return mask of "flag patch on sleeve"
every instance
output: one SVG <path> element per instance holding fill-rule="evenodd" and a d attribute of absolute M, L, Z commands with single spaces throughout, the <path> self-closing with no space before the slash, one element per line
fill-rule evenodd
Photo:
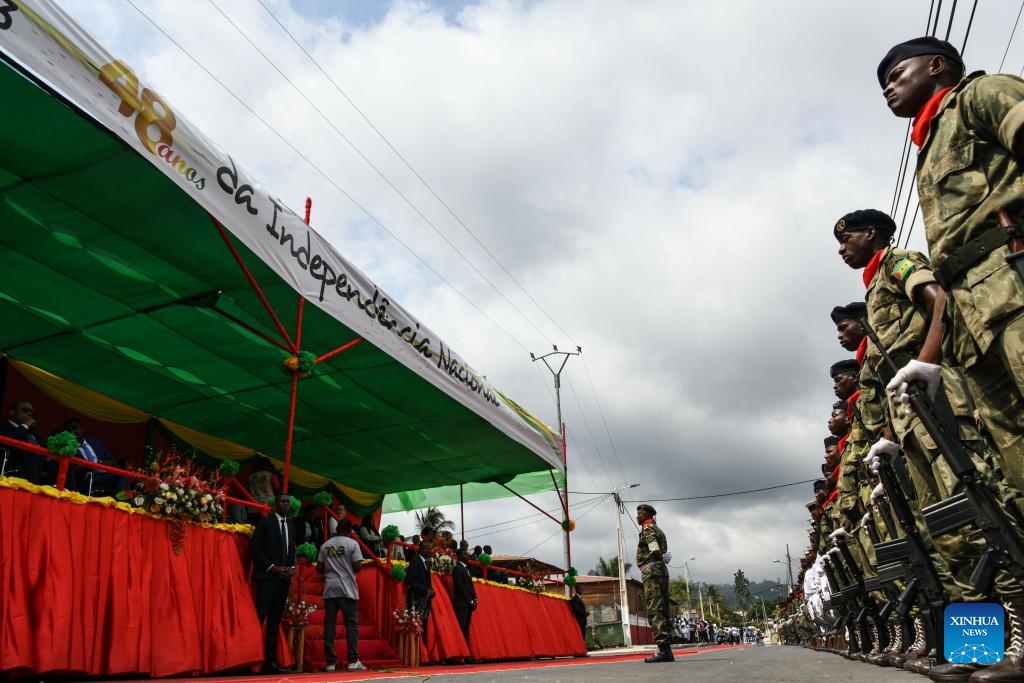
<path fill-rule="evenodd" d="M 892 271 L 892 276 L 900 282 L 905 282 L 906 279 L 916 267 L 916 264 L 907 258 L 903 258 L 895 265 Z"/>

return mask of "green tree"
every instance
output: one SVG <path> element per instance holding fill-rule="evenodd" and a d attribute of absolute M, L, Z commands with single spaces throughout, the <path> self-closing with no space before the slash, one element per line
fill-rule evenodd
<path fill-rule="evenodd" d="M 669 592 L 670 598 L 674 600 L 680 605 L 684 605 L 688 608 L 692 609 L 691 601 L 688 601 L 688 586 L 685 577 L 681 576 L 669 580 Z M 692 590 L 696 591 L 696 585 L 689 587 Z"/>
<path fill-rule="evenodd" d="M 588 571 L 588 575 L 593 576 L 618 577 L 618 557 L 613 557 L 606 561 L 603 557 L 599 557 L 598 561 L 594 569 Z M 630 571 L 632 564 L 625 561 L 624 568 L 626 575 Z"/>
<path fill-rule="evenodd" d="M 710 584 L 705 587 L 706 610 L 708 614 L 705 618 L 710 620 L 711 616 L 720 613 L 722 607 L 724 603 L 722 594 L 716 585 Z"/>
<path fill-rule="evenodd" d="M 425 528 L 433 529 L 437 533 L 445 530 L 454 532 L 455 528 L 455 523 L 447 519 L 443 513 L 436 507 L 428 507 L 415 513 L 415 519 L 417 526 L 417 532 Z"/>
<path fill-rule="evenodd" d="M 749 588 L 750 583 L 742 569 L 738 569 L 734 575 L 734 588 L 738 604 L 741 610 L 745 610 L 750 602 L 751 596 Z"/>

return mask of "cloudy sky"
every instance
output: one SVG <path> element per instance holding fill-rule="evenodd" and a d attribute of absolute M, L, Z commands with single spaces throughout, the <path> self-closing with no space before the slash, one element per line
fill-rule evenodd
<path fill-rule="evenodd" d="M 635 482 L 630 501 L 704 496 L 809 480 L 818 475 L 832 391 L 826 368 L 845 355 L 836 342 L 828 310 L 864 296 L 860 279 L 839 260 L 830 228 L 840 215 L 857 208 L 891 209 L 907 126 L 885 108 L 875 77 L 876 64 L 891 44 L 925 33 L 931 1 L 861 2 L 462 0 L 65 0 L 64 7 L 188 118 L 296 210 L 312 195 L 314 227 L 505 392 L 555 424 L 550 373 L 530 363 L 529 352 L 583 347 L 565 370 L 562 400 L 569 432 L 570 490 L 602 493 Z M 679 568 L 687 557 L 694 580 L 729 583 L 738 567 L 753 579 L 783 577 L 786 543 L 796 558 L 806 546 L 807 484 L 746 495 L 656 503 Z M 467 537 L 506 553 L 528 552 L 559 565 L 563 554 L 557 527 L 519 500 L 500 500 L 466 506 Z M 1024 39 L 1010 40 L 1018 3 L 979 2 L 964 52 L 969 69 L 1000 70 L 1017 73 L 1024 64 Z M 613 506 L 606 500 L 577 507 L 572 562 L 584 572 L 615 552 Z M 952 20 L 951 41 L 962 45 L 972 3 L 963 2 Z M 401 245 L 333 185 L 342 187 L 397 237 Z M 626 544 L 631 557 L 637 533 L 626 517 Z M 386 517 L 411 532 L 411 515 Z M 938 33 L 946 32 L 950 3 L 944 3 Z M 555 508 L 554 493 L 534 498 L 543 507 Z M 909 244 L 924 248 L 918 224 Z"/>

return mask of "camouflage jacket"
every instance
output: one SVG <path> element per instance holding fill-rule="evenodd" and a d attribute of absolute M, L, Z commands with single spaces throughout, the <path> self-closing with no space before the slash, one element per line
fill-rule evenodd
<path fill-rule="evenodd" d="M 636 561 L 639 566 L 651 561 L 651 553 L 659 550 L 663 553 L 668 550 L 667 541 L 665 535 L 656 524 L 653 520 L 642 527 L 639 537 L 639 541 L 636 556 Z"/>
<path fill-rule="evenodd" d="M 977 72 L 964 79 L 943 98 L 917 159 L 917 186 L 931 258 L 936 264 L 995 225 L 995 211 L 1003 207 L 1016 222 L 1024 224 L 1024 200 L 1019 159 L 1024 153 L 1024 80 L 1015 76 Z M 974 364 L 1000 331 L 999 321 L 1024 307 L 1024 284 L 1005 261 L 1006 250 L 1004 246 L 970 269 L 950 291 L 950 329 L 956 357 L 965 368 Z"/>
<path fill-rule="evenodd" d="M 868 321 L 889 353 L 900 367 L 917 356 L 926 334 L 928 323 L 926 313 L 913 299 L 916 287 L 935 283 L 934 274 L 927 258 L 919 252 L 889 247 L 882 258 L 878 272 L 869 284 L 866 295 Z M 974 407 L 961 376 L 955 369 L 944 364 L 942 372 L 943 387 L 955 415 L 971 423 L 974 419 Z M 860 381 L 872 387 L 879 396 L 885 396 L 885 387 L 893 374 L 875 345 L 869 342 Z M 887 419 L 896 437 L 901 442 L 920 418 L 907 416 L 901 408 L 886 399 Z M 922 437 L 927 447 L 936 448 L 929 437 Z M 967 439 L 971 434 L 962 434 Z"/>

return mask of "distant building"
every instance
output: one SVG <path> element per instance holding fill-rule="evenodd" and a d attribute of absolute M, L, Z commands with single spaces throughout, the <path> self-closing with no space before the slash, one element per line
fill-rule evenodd
<path fill-rule="evenodd" d="M 619 579 L 615 577 L 581 575 L 576 577 L 581 589 L 583 598 L 589 612 L 587 642 L 588 648 L 611 647 L 623 645 Z M 653 644 L 651 629 L 647 619 L 644 604 L 642 583 L 636 579 L 626 578 L 626 588 L 631 638 L 633 645 Z M 548 592 L 562 593 L 562 584 L 548 584 Z M 674 617 L 678 610 L 678 604 L 670 599 L 670 616 Z"/>

